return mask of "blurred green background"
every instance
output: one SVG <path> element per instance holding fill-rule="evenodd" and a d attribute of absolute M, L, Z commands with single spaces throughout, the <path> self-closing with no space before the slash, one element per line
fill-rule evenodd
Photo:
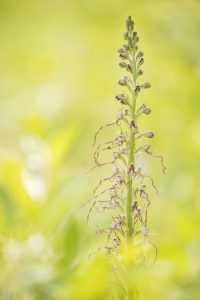
<path fill-rule="evenodd" d="M 163 153 L 167 167 L 167 175 L 163 176 L 158 162 L 153 160 L 149 168 L 160 191 L 160 197 L 153 197 L 149 219 L 150 229 L 159 251 L 157 263 L 149 268 L 144 268 L 138 278 L 142 299 L 149 300 L 200 300 L 200 200 L 199 170 L 200 148 L 200 88 L 200 39 L 200 4 L 199 0 L 137 0 L 133 1 L 117 0 L 39 0 L 0 0 L 0 171 L 0 299 L 23 300 L 44 299 L 65 300 L 99 300 L 108 299 L 109 285 L 107 265 L 101 255 L 88 261 L 88 255 L 97 249 L 101 243 L 95 235 L 95 229 L 98 222 L 98 217 L 92 214 L 90 222 L 86 223 L 87 209 L 80 209 L 81 204 L 89 198 L 94 186 L 106 171 L 95 172 L 87 176 L 83 175 L 92 165 L 92 151 L 91 146 L 94 133 L 99 126 L 114 119 L 117 108 L 114 98 L 119 89 L 116 83 L 120 76 L 116 51 L 123 43 L 124 20 L 129 15 L 133 15 L 140 38 L 140 48 L 145 52 L 145 79 L 152 83 L 152 88 L 144 94 L 143 101 L 152 108 L 152 115 L 144 120 L 143 126 L 148 129 L 153 129 L 156 135 L 153 145 L 156 153 Z M 107 139 L 111 134 L 109 129 L 101 136 Z"/>

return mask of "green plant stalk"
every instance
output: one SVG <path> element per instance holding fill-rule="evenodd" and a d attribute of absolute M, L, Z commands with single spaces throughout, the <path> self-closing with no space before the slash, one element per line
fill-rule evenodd
<path fill-rule="evenodd" d="M 132 217 L 132 211 L 133 191 L 133 181 L 132 177 L 129 172 L 128 174 L 128 178 L 127 195 L 127 242 L 133 235 L 134 231 Z M 128 161 L 128 166 L 135 161 L 134 157 L 135 145 L 135 132 L 134 134 L 131 128 L 130 129 L 130 145 Z M 132 95 L 131 112 L 131 117 L 135 122 L 136 116 L 136 112 L 135 114 L 136 106 L 136 96 L 135 91 L 132 91 Z M 135 88 L 137 77 L 136 72 L 137 72 L 135 60 L 135 53 L 133 52 L 133 67 L 132 73 L 133 85 Z"/>

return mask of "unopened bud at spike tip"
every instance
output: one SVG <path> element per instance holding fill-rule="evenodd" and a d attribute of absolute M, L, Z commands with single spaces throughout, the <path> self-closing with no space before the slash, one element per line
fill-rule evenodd
<path fill-rule="evenodd" d="M 129 40 L 129 34 L 127 30 L 124 34 L 124 38 L 125 40 Z"/>
<path fill-rule="evenodd" d="M 126 21 L 126 27 L 128 31 L 133 31 L 134 26 L 134 22 L 132 21 L 131 16 L 129 16 Z"/>

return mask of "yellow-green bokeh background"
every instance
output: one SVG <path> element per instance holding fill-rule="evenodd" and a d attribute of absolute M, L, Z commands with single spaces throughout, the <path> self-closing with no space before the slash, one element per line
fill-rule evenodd
<path fill-rule="evenodd" d="M 101 257 L 88 262 L 87 258 L 89 253 L 99 246 L 99 242 L 95 235 L 96 216 L 92 216 L 90 224 L 86 224 L 87 210 L 80 210 L 80 205 L 88 198 L 99 177 L 98 171 L 86 176 L 82 175 L 92 164 L 92 155 L 91 146 L 94 132 L 101 124 L 113 120 L 117 108 L 114 98 L 119 89 L 116 83 L 120 76 L 116 49 L 121 46 L 124 27 L 124 20 L 130 13 L 133 17 L 140 36 L 140 47 L 145 53 L 145 79 L 152 83 L 152 88 L 140 98 L 152 108 L 152 115 L 144 120 L 144 128 L 155 130 L 156 136 L 153 145 L 156 152 L 164 154 L 167 167 L 167 175 L 163 176 L 156 160 L 151 163 L 150 169 L 160 190 L 160 197 L 153 198 L 149 220 L 149 224 L 159 251 L 158 260 L 154 266 L 140 274 L 142 300 L 198 300 L 200 296 L 200 200 L 199 172 L 200 130 L 200 106 L 199 102 L 200 90 L 200 44 L 199 40 L 200 28 L 200 0 L 108 0 L 0 0 L 0 219 L 0 299 L 23 300 L 41 299 L 72 300 L 106 299 L 107 292 L 106 279 L 107 270 Z M 106 139 L 111 134 L 109 130 L 102 134 Z"/>

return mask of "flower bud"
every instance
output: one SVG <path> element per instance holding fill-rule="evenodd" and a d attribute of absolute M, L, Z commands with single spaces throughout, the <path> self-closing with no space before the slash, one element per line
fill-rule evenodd
<path fill-rule="evenodd" d="M 126 70 L 131 72 L 132 71 L 132 67 L 129 63 L 127 66 L 126 64 Z"/>
<path fill-rule="evenodd" d="M 152 87 L 151 86 L 151 84 L 147 82 L 146 82 L 141 86 L 145 89 Z"/>
<path fill-rule="evenodd" d="M 117 100 L 120 101 L 121 104 L 127 104 L 128 101 L 127 96 L 126 96 L 123 94 L 118 94 L 116 97 Z"/>
<path fill-rule="evenodd" d="M 139 42 L 139 38 L 140 37 L 136 36 L 133 41 L 134 41 L 135 45 L 136 44 Z"/>
<path fill-rule="evenodd" d="M 125 40 L 129 40 L 129 34 L 127 30 L 124 34 L 124 38 Z"/>
<path fill-rule="evenodd" d="M 145 136 L 149 138 L 153 138 L 154 137 L 154 133 L 149 131 L 150 132 L 146 132 L 145 135 Z"/>
<path fill-rule="evenodd" d="M 141 51 L 139 51 L 136 57 L 136 59 L 139 58 L 143 57 L 144 55 L 145 54 Z"/>
<path fill-rule="evenodd" d="M 124 53 L 124 49 L 123 48 L 119 48 L 117 51 L 119 54 Z"/>
<path fill-rule="evenodd" d="M 123 46 L 126 51 L 130 50 L 130 47 L 128 43 L 128 45 L 124 44 Z"/>
<path fill-rule="evenodd" d="M 129 16 L 126 21 L 126 26 L 129 31 L 133 31 L 134 26 L 134 22 L 132 21 L 131 16 Z"/>
<path fill-rule="evenodd" d="M 121 104 L 126 105 L 128 102 L 126 98 L 122 99 L 120 101 Z"/>
<path fill-rule="evenodd" d="M 120 214 L 120 218 L 123 220 L 127 219 L 126 218 L 125 214 Z"/>
<path fill-rule="evenodd" d="M 139 76 L 143 75 L 143 70 L 139 69 L 137 72 L 138 77 Z"/>
<path fill-rule="evenodd" d="M 135 171 L 135 167 L 134 163 L 130 163 L 129 167 L 129 171 L 133 171 L 134 172 Z"/>
<path fill-rule="evenodd" d="M 120 58 L 124 60 L 128 58 L 127 54 L 125 53 L 121 53 L 119 56 Z"/>
<path fill-rule="evenodd" d="M 137 32 L 133 32 L 133 38 L 136 38 L 137 36 Z"/>
<path fill-rule="evenodd" d="M 138 84 L 135 88 L 135 93 L 139 93 L 140 91 L 140 86 Z"/>
<path fill-rule="evenodd" d="M 136 128 L 136 124 L 134 120 L 130 120 L 129 127 L 132 128 Z"/>
<path fill-rule="evenodd" d="M 128 79 L 128 78 L 129 77 L 125 76 L 117 82 L 119 83 L 119 84 L 123 86 L 127 85 Z"/>
<path fill-rule="evenodd" d="M 151 146 L 149 144 L 145 144 L 143 147 L 143 148 L 145 152 L 149 150 Z"/>
<path fill-rule="evenodd" d="M 120 130 L 117 134 L 117 137 L 120 139 L 124 139 L 124 133 L 121 131 Z"/>
<path fill-rule="evenodd" d="M 120 153 L 116 152 L 113 152 L 113 155 L 114 159 L 118 159 L 120 157 Z"/>
<path fill-rule="evenodd" d="M 147 107 L 145 107 L 143 111 L 144 114 L 149 115 L 151 113 L 151 109 Z"/>
<path fill-rule="evenodd" d="M 123 109 L 123 116 L 128 116 L 130 114 L 130 110 L 126 108 L 127 109 Z"/>
<path fill-rule="evenodd" d="M 122 154 L 126 154 L 126 147 L 121 147 L 120 150 L 121 155 Z"/>
<path fill-rule="evenodd" d="M 137 126 L 134 120 L 131 120 L 129 124 L 129 127 L 132 128 L 133 132 L 134 133 L 138 133 L 138 131 L 139 131 Z"/>
<path fill-rule="evenodd" d="M 124 61 L 121 61 L 119 64 L 120 67 L 122 68 L 126 68 L 127 65 L 126 64 Z"/>
<path fill-rule="evenodd" d="M 145 58 L 141 57 L 138 63 L 139 66 L 143 64 L 144 63 L 144 59 Z"/>

